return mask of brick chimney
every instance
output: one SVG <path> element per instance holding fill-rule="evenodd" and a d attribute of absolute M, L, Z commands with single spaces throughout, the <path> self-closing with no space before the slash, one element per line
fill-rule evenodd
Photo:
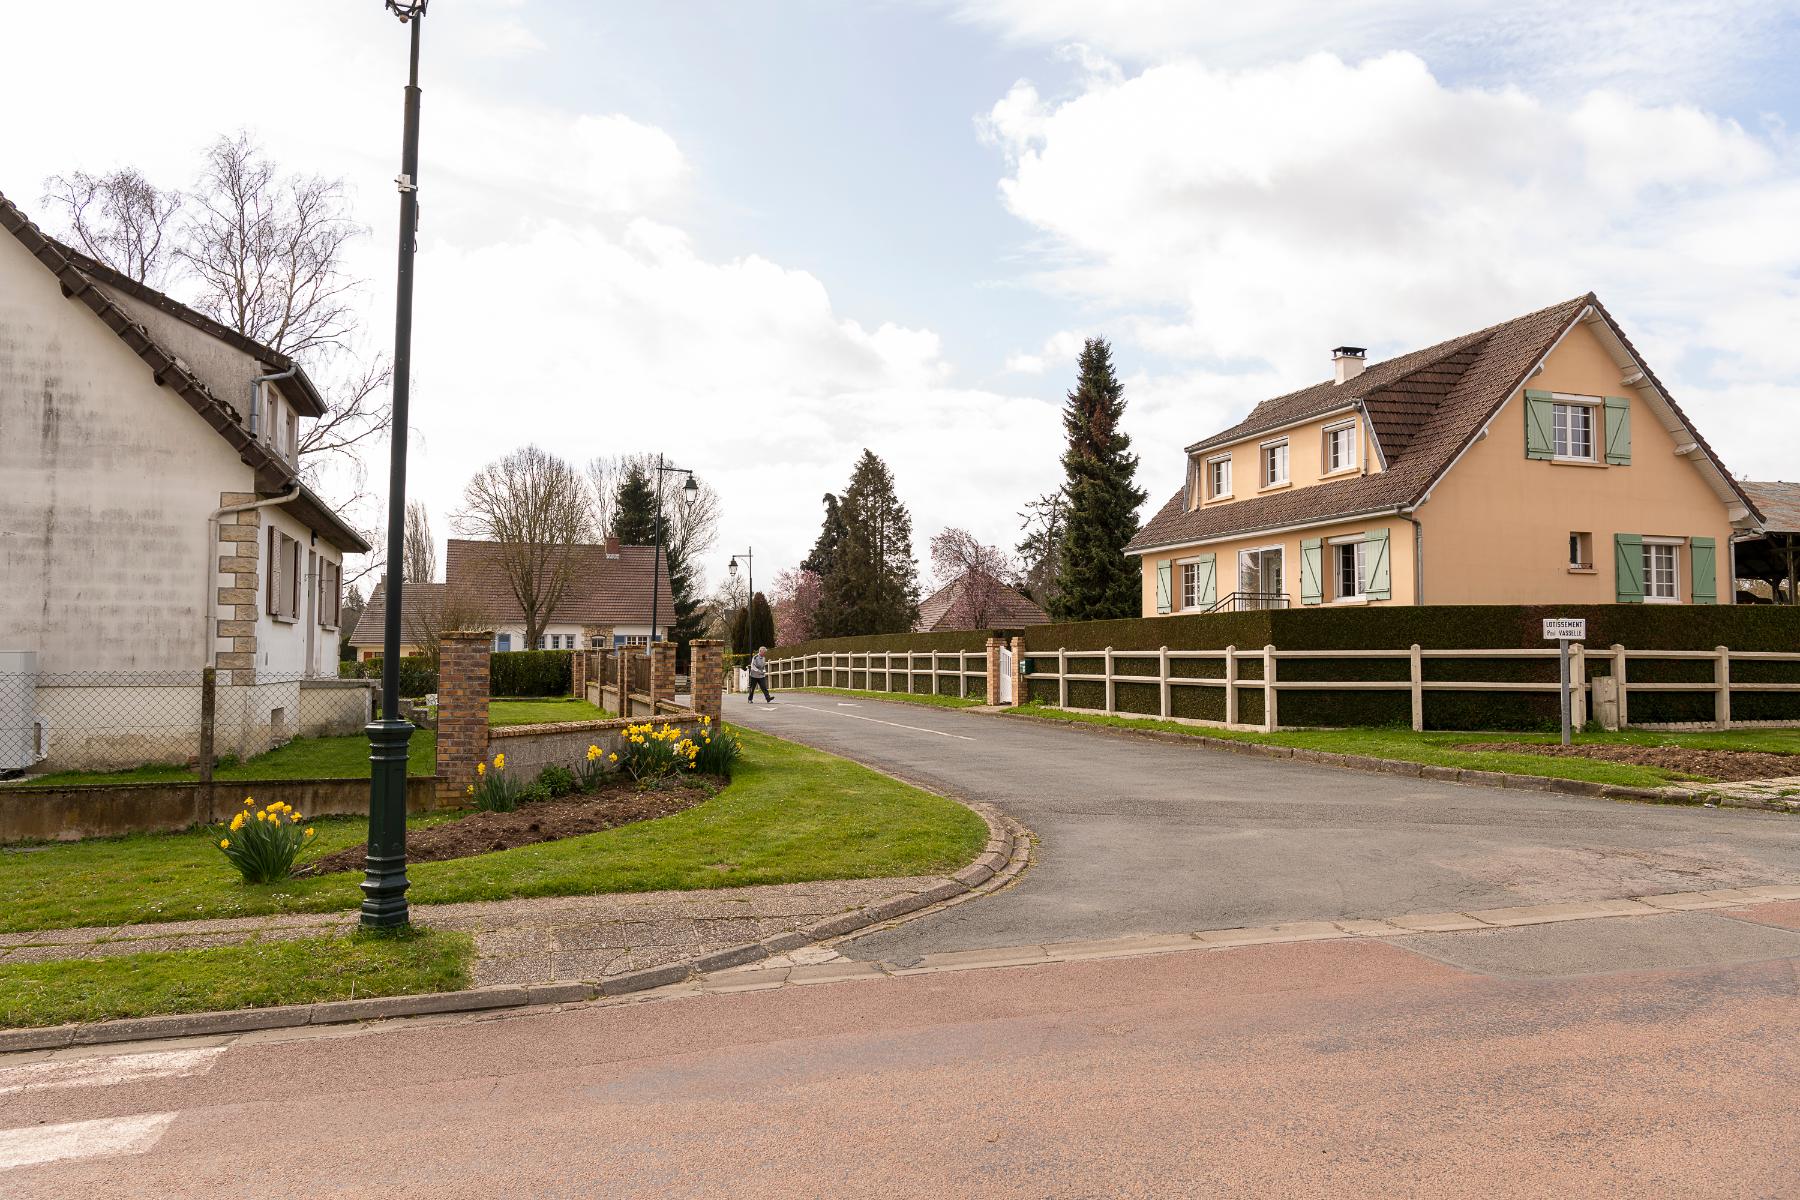
<path fill-rule="evenodd" d="M 620 557 L 620 543 L 617 537 L 609 536 L 605 538 L 604 547 L 605 556 L 610 559 L 615 559 Z"/>
<path fill-rule="evenodd" d="M 1361 347 L 1347 346 L 1339 346 L 1332 351 L 1335 374 L 1335 383 L 1340 385 L 1361 374 L 1366 364 L 1366 349 Z"/>

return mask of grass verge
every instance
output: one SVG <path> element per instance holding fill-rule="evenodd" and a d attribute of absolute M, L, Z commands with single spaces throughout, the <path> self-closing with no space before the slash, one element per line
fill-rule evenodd
<path fill-rule="evenodd" d="M 574 838 L 456 860 L 413 865 L 410 901 L 420 904 L 535 896 L 716 888 L 819 880 L 936 874 L 957 869 L 977 856 L 986 839 L 986 822 L 962 806 L 824 752 L 739 728 L 744 751 L 731 783 L 710 800 L 676 815 Z M 0 929 L 13 930 L 355 909 L 360 900 L 358 871 L 248 886 L 228 867 L 210 830 L 0 848 Z M 365 820 L 318 820 L 315 855 L 355 844 L 367 837 Z M 434 815 L 410 820 L 411 825 L 447 818 Z"/>
<path fill-rule="evenodd" d="M 184 1013 L 459 990 L 469 986 L 474 939 L 462 932 L 418 930 L 398 936 L 362 934 L 263 941 L 206 949 L 153 952 L 104 958 L 0 965 L 0 1027 L 27 1027 L 172 1013 Z"/>
<path fill-rule="evenodd" d="M 574 697 L 547 698 L 494 699 L 489 702 L 489 726 L 492 727 L 609 719 L 616 715 L 585 700 Z"/>
<path fill-rule="evenodd" d="M 942 708 L 965 708 L 981 705 L 983 701 L 933 694 L 901 693 L 821 687 L 810 687 L 802 689 L 786 689 L 785 693 L 808 693 L 909 703 Z"/>
<path fill-rule="evenodd" d="M 370 772 L 368 736 L 360 733 L 332 737 L 298 738 L 278 748 L 240 762 L 233 759 L 222 760 L 215 768 L 215 781 L 369 778 Z M 149 765 L 128 770 L 108 772 L 73 771 L 35 777 L 16 786 L 69 786 L 198 781 L 197 773 L 185 766 Z M 435 773 L 435 733 L 430 730 L 416 730 L 409 741 L 409 776 L 429 776 Z M 0 789 L 0 802 L 4 802 L 4 789 Z"/>
<path fill-rule="evenodd" d="M 1538 775 L 1633 787 L 1655 788 L 1672 781 L 1696 778 L 1657 768 L 1585 759 L 1549 757 L 1516 752 L 1460 750 L 1458 746 L 1491 742 L 1556 743 L 1557 734 L 1497 732 L 1428 731 L 1379 728 L 1312 730 L 1266 733 L 1202 727 L 1152 718 L 1121 717 L 1068 711 L 1028 704 L 1009 712 L 1082 724 L 1132 729 L 1152 729 L 1189 736 L 1251 742 L 1333 753 L 1353 754 L 1455 768 Z M 1580 733 L 1573 740 L 1579 744 L 1675 745 L 1694 748 L 1800 752 L 1800 730 L 1756 730 L 1683 733 L 1631 730 L 1614 733 Z"/>

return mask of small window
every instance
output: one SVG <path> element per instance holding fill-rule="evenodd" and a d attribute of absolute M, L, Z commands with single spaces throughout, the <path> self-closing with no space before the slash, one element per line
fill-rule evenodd
<path fill-rule="evenodd" d="M 1568 538 L 1569 568 L 1579 570 L 1594 570 L 1592 550 L 1592 537 L 1590 532 L 1571 532 Z"/>
<path fill-rule="evenodd" d="M 1231 457 L 1227 455 L 1208 460 L 1206 467 L 1209 499 L 1219 499 L 1228 497 L 1232 494 Z"/>
<path fill-rule="evenodd" d="M 1341 600 L 1361 599 L 1365 597 L 1364 581 L 1365 543 L 1359 541 L 1333 545 L 1335 564 L 1335 598 Z"/>
<path fill-rule="evenodd" d="M 499 633 L 496 637 L 496 645 L 495 647 L 497 652 L 510 652 L 512 639 L 510 633 Z"/>
<path fill-rule="evenodd" d="M 1587 404 L 1558 402 L 1554 405 L 1553 418 L 1554 455 L 1558 458 L 1588 461 L 1594 460 L 1594 407 Z"/>
<path fill-rule="evenodd" d="M 1278 442 L 1267 444 L 1262 447 L 1263 483 L 1264 488 L 1286 484 L 1289 479 L 1288 456 L 1288 444 L 1285 439 Z"/>
<path fill-rule="evenodd" d="M 1678 570 L 1678 546 L 1670 543 L 1647 543 L 1643 545 L 1644 561 L 1644 596 L 1647 601 L 1674 602 L 1678 600 L 1677 584 Z"/>
<path fill-rule="evenodd" d="M 1355 466 L 1355 424 L 1346 424 L 1324 430 L 1324 447 L 1325 469 L 1327 473 L 1347 470 Z"/>

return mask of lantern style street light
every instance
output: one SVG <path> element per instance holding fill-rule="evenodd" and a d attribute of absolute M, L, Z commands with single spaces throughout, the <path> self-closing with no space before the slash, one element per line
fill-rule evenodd
<path fill-rule="evenodd" d="M 662 504 L 662 479 L 665 474 L 686 472 L 687 478 L 681 489 L 686 504 L 691 508 L 698 499 L 698 486 L 690 469 L 664 465 L 664 456 L 659 453 L 656 468 L 656 495 L 655 530 L 653 560 L 653 589 L 650 640 L 652 646 L 657 640 L 663 519 Z"/>
<path fill-rule="evenodd" d="M 418 152 L 420 95 L 418 76 L 422 22 L 429 0 L 386 0 L 384 7 L 410 28 L 409 76 L 404 95 L 402 170 L 396 181 L 401 195 L 390 443 L 389 508 L 385 590 L 381 715 L 367 727 L 371 749 L 370 810 L 360 924 L 368 929 L 395 929 L 409 924 L 406 837 L 406 782 L 411 724 L 399 716 L 403 572 L 396 568 L 404 561 L 405 489 L 413 293 L 413 260 L 416 249 Z"/>
<path fill-rule="evenodd" d="M 745 611 L 745 633 L 747 642 L 754 642 L 753 619 L 754 579 L 752 550 L 748 549 L 746 551 L 732 556 L 728 564 L 728 574 L 735 581 L 738 571 L 738 563 L 741 558 L 745 562 L 747 570 L 747 587 Z M 755 653 L 752 648 L 746 653 Z"/>

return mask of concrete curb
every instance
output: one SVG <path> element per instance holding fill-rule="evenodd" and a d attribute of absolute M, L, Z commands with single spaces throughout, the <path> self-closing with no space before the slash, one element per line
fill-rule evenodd
<path fill-rule="evenodd" d="M 1736 808 L 1789 813 L 1800 811 L 1800 806 L 1775 799 L 1761 799 L 1694 793 L 1676 788 L 1640 788 L 1555 777 L 1453 768 L 1359 755 L 1301 749 L 1153 729 L 1136 729 L 1062 720 L 1014 710 L 995 710 L 978 714 L 1010 717 L 1106 735 L 1162 741 L 1257 757 L 1283 759 L 1364 772 L 1397 775 L 1468 785 L 1546 792 L 1652 804 Z"/>
<path fill-rule="evenodd" d="M 577 981 L 498 985 L 457 991 L 326 1002 L 304 1005 L 157 1016 L 0 1031 L 0 1054 L 115 1043 L 226 1034 L 426 1015 L 583 1003 L 686 982 L 703 974 L 757 962 L 801 947 L 990 892 L 1010 882 L 1028 861 L 1029 839 L 1014 823 L 986 805 L 954 800 L 983 818 L 990 833 L 981 855 L 954 877 L 920 893 L 901 893 L 804 928 L 674 963 L 609 977 L 597 983 Z M 976 883 L 967 881 L 971 872 L 984 872 Z"/>

